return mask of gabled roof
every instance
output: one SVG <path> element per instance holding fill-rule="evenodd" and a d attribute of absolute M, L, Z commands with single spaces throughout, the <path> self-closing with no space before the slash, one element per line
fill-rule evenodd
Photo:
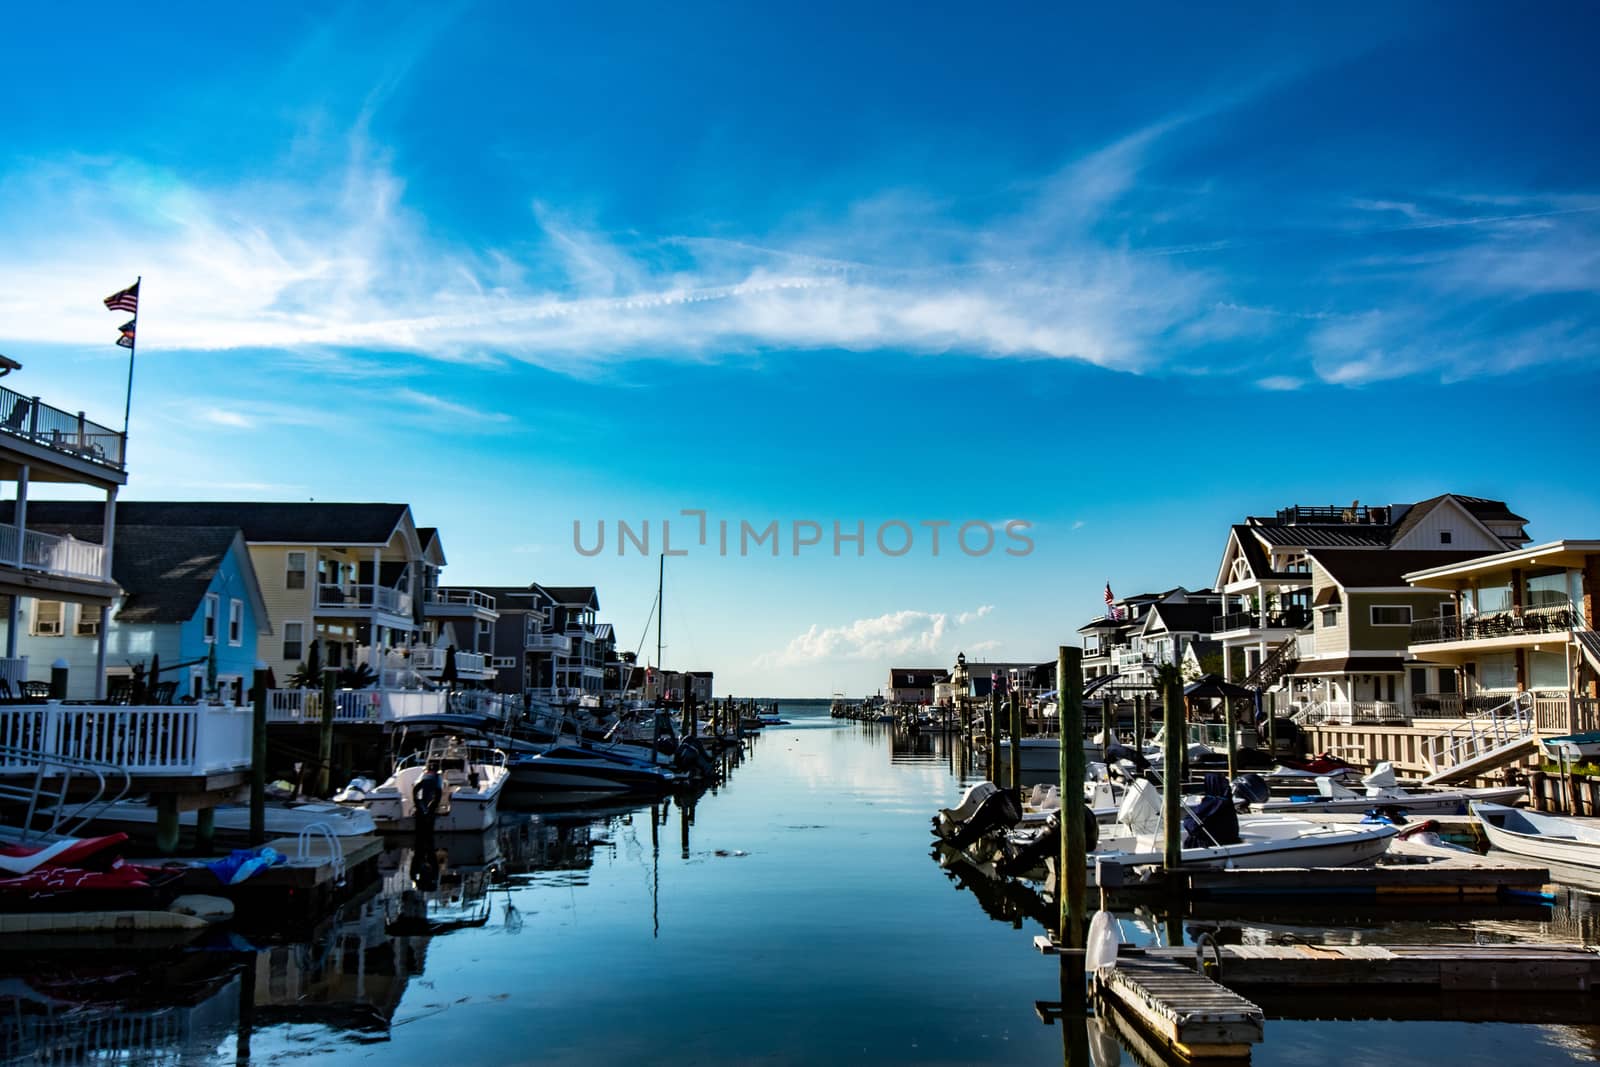
<path fill-rule="evenodd" d="M 259 634 L 271 634 L 270 622 L 245 542 L 237 528 L 214 526 L 147 526 L 118 523 L 115 533 L 112 564 L 113 578 L 125 591 L 116 613 L 117 622 L 131 624 L 181 624 L 194 618 L 229 552 L 234 551 L 245 588 L 228 592 L 251 600 Z M 88 540 L 91 533 L 97 540 L 102 528 L 35 522 L 30 501 L 29 527 Z"/>
<path fill-rule="evenodd" d="M 947 670 L 940 668 L 895 668 L 890 668 L 890 686 L 894 688 L 917 687 L 928 687 L 938 682 L 948 681 L 949 675 Z"/>
<path fill-rule="evenodd" d="M 587 586 L 579 587 L 555 586 L 539 584 L 538 588 L 544 590 L 554 603 L 566 606 L 579 605 L 595 610 L 600 608 L 596 588 Z"/>
<path fill-rule="evenodd" d="M 120 500 L 116 506 L 117 525 L 230 527 L 241 530 L 247 543 L 386 546 L 410 511 L 406 504 L 368 503 L 304 503 L 177 501 L 168 502 Z M 98 536 L 104 503 L 93 501 L 28 500 L 28 522 L 93 526 Z"/>
<path fill-rule="evenodd" d="M 1152 614 L 1160 619 L 1164 629 L 1168 632 L 1210 633 L 1212 626 L 1212 620 L 1220 613 L 1217 603 L 1158 603 L 1152 609 Z"/>
<path fill-rule="evenodd" d="M 1445 493 L 1419 502 L 1409 508 L 1393 529 L 1391 543 L 1399 542 L 1427 516 L 1448 500 L 1455 502 L 1490 533 L 1486 524 L 1490 522 L 1525 524 L 1528 520 L 1511 512 L 1503 501 Z"/>
<path fill-rule="evenodd" d="M 1445 565 L 1485 555 L 1479 551 L 1413 550 L 1391 550 L 1380 552 L 1356 549 L 1313 548 L 1307 554 L 1325 570 L 1331 579 L 1346 589 L 1379 588 L 1396 588 L 1406 586 L 1405 574 L 1432 566 Z"/>
<path fill-rule="evenodd" d="M 444 566 L 448 564 L 442 546 L 437 527 L 418 527 L 417 532 L 419 544 L 424 556 L 433 556 L 438 566 Z"/>

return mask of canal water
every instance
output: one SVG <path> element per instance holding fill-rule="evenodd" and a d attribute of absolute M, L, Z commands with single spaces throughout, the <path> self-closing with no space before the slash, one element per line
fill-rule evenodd
<path fill-rule="evenodd" d="M 496 833 L 449 841 L 429 855 L 399 843 L 384 855 L 382 884 L 311 929 L 228 932 L 195 949 L 30 956 L 0 952 L 0 1038 L 6 1063 L 232 1063 L 241 1061 L 426 1064 L 1025 1064 L 1145 1062 L 1096 1023 L 1044 1025 L 1034 1006 L 1060 999 L 1061 966 L 1032 947 L 1048 908 L 1027 886 L 1007 889 L 939 863 L 930 849 L 929 818 L 971 779 L 954 738 L 897 736 L 891 729 L 832 720 L 824 703 L 784 705 L 792 725 L 764 730 L 724 784 L 684 806 L 674 802 L 581 813 L 506 812 Z M 1560 1024 L 1269 1019 L 1256 1064 L 1450 1062 L 1456 1066 L 1590 1062 L 1600 1050 L 1600 1027 L 1573 1024 L 1556 1011 Z M 1344 943 L 1488 938 L 1597 939 L 1587 895 L 1572 893 L 1550 908 L 1377 920 L 1360 914 L 1187 919 L 1180 928 L 1187 944 L 1205 927 L 1224 940 L 1322 939 Z M 1174 933 L 1161 915 L 1123 915 L 1125 938 L 1156 942 Z M 1464 993 L 1450 1010 L 1472 1019 L 1492 1017 L 1495 1003 Z M 1310 1004 L 1300 1014 L 1345 1015 L 1336 1005 Z"/>

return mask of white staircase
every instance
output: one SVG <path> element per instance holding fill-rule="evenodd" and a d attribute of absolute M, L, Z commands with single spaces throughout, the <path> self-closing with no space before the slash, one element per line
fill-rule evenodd
<path fill-rule="evenodd" d="M 34 840 L 51 840 L 76 834 L 111 804 L 126 796 L 132 783 L 128 772 L 114 763 L 45 752 L 26 746 L 0 745 L 0 801 L 10 802 L 16 811 L 18 826 L 0 826 L 0 837 L 25 843 Z M 47 824 L 36 826 L 36 815 Z"/>
<path fill-rule="evenodd" d="M 1431 771 L 1422 781 L 1426 786 L 1483 775 L 1520 756 L 1536 744 L 1533 694 L 1523 692 L 1461 724 L 1423 742 L 1423 757 Z"/>
<path fill-rule="evenodd" d="M 1596 673 L 1600 673 L 1600 633 L 1592 629 L 1582 629 L 1574 631 L 1573 635 L 1579 644 L 1582 655 Z"/>

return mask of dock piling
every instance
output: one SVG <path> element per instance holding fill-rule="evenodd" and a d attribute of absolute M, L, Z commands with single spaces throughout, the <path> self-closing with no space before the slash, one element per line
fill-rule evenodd
<path fill-rule="evenodd" d="M 252 693 L 253 706 L 250 793 L 249 843 L 254 847 L 265 842 L 265 798 L 267 751 L 267 667 L 258 660 L 254 674 Z"/>
<path fill-rule="evenodd" d="M 1163 724 L 1164 750 L 1162 771 L 1164 811 L 1164 866 L 1170 870 L 1181 866 L 1181 803 L 1186 735 L 1186 722 L 1182 681 L 1177 668 L 1171 665 L 1163 665 L 1160 678 L 1163 699 Z"/>
<path fill-rule="evenodd" d="M 1008 730 L 1011 739 L 1010 752 L 1010 784 L 1017 796 L 1020 810 L 1022 784 L 1021 780 L 1022 764 L 1021 738 L 1023 733 L 1020 694 L 1013 689 L 1008 696 L 1009 723 Z"/>
<path fill-rule="evenodd" d="M 1084 795 L 1085 759 L 1083 740 L 1083 706 L 1082 649 L 1070 646 L 1058 646 L 1057 694 L 1060 737 L 1061 867 L 1059 872 L 1061 941 L 1069 948 L 1080 950 L 1085 946 L 1084 912 L 1086 896 L 1087 867 L 1085 825 L 1082 799 Z"/>
<path fill-rule="evenodd" d="M 331 668 L 324 668 L 321 681 L 322 687 L 322 704 L 318 743 L 318 767 L 316 783 L 317 795 L 324 798 L 331 796 L 331 765 L 335 712 L 335 691 L 337 671 Z"/>

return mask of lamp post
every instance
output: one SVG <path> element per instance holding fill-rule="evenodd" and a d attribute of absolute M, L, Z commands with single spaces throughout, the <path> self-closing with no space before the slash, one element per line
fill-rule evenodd
<path fill-rule="evenodd" d="M 958 715 L 964 731 L 969 727 L 968 700 L 968 677 L 964 652 L 958 652 L 953 678 L 956 688 L 956 695 Z"/>

